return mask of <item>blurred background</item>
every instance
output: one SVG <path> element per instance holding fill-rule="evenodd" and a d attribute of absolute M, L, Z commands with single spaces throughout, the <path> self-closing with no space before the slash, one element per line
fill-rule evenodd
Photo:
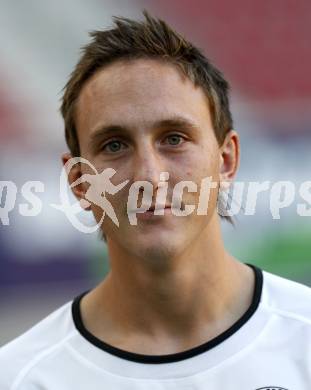
<path fill-rule="evenodd" d="M 99 240 L 98 234 L 86 235 L 76 230 L 63 213 L 51 207 L 49 203 L 59 203 L 59 178 L 62 166 L 60 156 L 66 149 L 63 125 L 59 112 L 61 91 L 78 59 L 80 46 L 88 42 L 88 31 L 112 27 L 112 15 L 142 18 L 141 11 L 145 8 L 154 15 L 163 18 L 200 48 L 222 70 L 232 86 L 231 103 L 235 126 L 241 137 L 241 164 L 237 180 L 258 181 L 292 181 L 297 189 L 293 206 L 280 210 L 280 219 L 272 219 L 268 193 L 259 195 L 257 213 L 253 216 L 238 215 L 235 228 L 224 222 L 223 229 L 226 247 L 242 261 L 256 264 L 265 270 L 311 286 L 311 218 L 297 215 L 297 204 L 303 202 L 298 192 L 300 184 L 311 179 L 311 133 L 310 129 L 311 87 L 311 2 L 307 0 L 276 0 L 223 2 L 218 0 L 191 1 L 119 0 L 72 0 L 47 2 L 33 0 L 23 1 L 0 1 L 0 181 L 13 181 L 16 185 L 16 200 L 14 204 L 14 188 L 0 190 L 1 207 L 12 202 L 8 226 L 0 221 L 0 346 L 23 332 L 49 313 L 84 290 L 96 285 L 108 270 L 107 253 L 104 243 Z M 27 202 L 20 192 L 23 184 L 30 180 L 43 181 L 45 191 L 37 194 L 42 202 L 42 209 L 38 217 L 21 216 L 19 206 Z"/>

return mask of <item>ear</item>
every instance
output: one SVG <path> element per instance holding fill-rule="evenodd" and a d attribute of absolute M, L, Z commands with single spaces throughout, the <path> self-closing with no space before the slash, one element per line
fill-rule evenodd
<path fill-rule="evenodd" d="M 71 188 L 72 191 L 75 196 L 79 201 L 81 206 L 84 210 L 91 210 L 91 208 L 90 203 L 86 200 L 85 195 L 86 192 L 88 188 L 88 186 L 86 182 L 80 182 L 82 183 L 78 184 Z M 81 169 L 81 164 L 79 163 L 75 163 L 69 172 L 67 169 L 68 180 L 69 186 L 73 183 L 83 175 L 83 173 Z M 72 155 L 68 152 L 64 153 L 61 155 L 63 165 L 65 166 L 68 161 L 72 158 Z"/>
<path fill-rule="evenodd" d="M 227 134 L 225 139 L 220 149 L 220 177 L 221 189 L 227 189 L 230 185 L 234 178 L 237 172 L 239 166 L 240 154 L 240 145 L 239 136 L 236 131 L 230 130 Z"/>

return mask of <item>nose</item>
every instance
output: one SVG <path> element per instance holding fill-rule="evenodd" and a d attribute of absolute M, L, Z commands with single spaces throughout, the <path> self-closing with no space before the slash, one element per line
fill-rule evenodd
<path fill-rule="evenodd" d="M 135 156 L 133 160 L 133 178 L 132 176 L 133 181 L 146 181 L 150 182 L 155 191 L 157 187 L 160 180 L 160 173 L 164 171 L 164 165 L 161 156 L 154 146 L 154 145 L 145 142 L 140 144 L 136 151 Z"/>

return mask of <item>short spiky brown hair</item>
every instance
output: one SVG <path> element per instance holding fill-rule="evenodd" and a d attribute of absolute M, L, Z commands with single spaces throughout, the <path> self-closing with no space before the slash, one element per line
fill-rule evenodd
<path fill-rule="evenodd" d="M 229 85 L 221 73 L 204 55 L 200 49 L 196 47 L 175 31 L 163 20 L 152 17 L 145 9 L 143 13 L 145 20 L 138 21 L 122 17 L 113 16 L 114 28 L 107 30 L 100 30 L 89 32 L 93 40 L 82 48 L 82 55 L 65 86 L 60 110 L 64 120 L 66 142 L 73 157 L 81 155 L 75 122 L 75 111 L 76 103 L 82 88 L 90 77 L 97 71 L 118 60 L 130 60 L 144 58 L 162 60 L 174 64 L 179 67 L 182 71 L 196 86 L 200 86 L 206 94 L 211 114 L 214 131 L 219 145 L 222 145 L 228 131 L 233 128 L 233 123 L 228 99 Z M 224 218 L 231 220 L 228 216 Z"/>

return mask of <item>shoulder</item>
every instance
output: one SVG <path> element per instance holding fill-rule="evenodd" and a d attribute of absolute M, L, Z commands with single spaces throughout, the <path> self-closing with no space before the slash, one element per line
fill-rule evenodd
<path fill-rule="evenodd" d="M 310 326 L 311 331 L 311 288 L 303 284 L 287 279 L 265 271 L 263 271 L 264 281 L 262 299 L 262 304 L 271 311 L 280 316 L 281 316 L 298 321 Z"/>
<path fill-rule="evenodd" d="M 28 371 L 42 359 L 54 351 L 58 348 L 76 332 L 72 321 L 71 312 L 71 302 L 68 302 L 50 314 L 26 332 L 4 346 L 0 348 L 0 365 L 1 369 L 0 384 L 0 389 L 7 390 L 15 389 L 15 385 L 26 375 Z"/>

